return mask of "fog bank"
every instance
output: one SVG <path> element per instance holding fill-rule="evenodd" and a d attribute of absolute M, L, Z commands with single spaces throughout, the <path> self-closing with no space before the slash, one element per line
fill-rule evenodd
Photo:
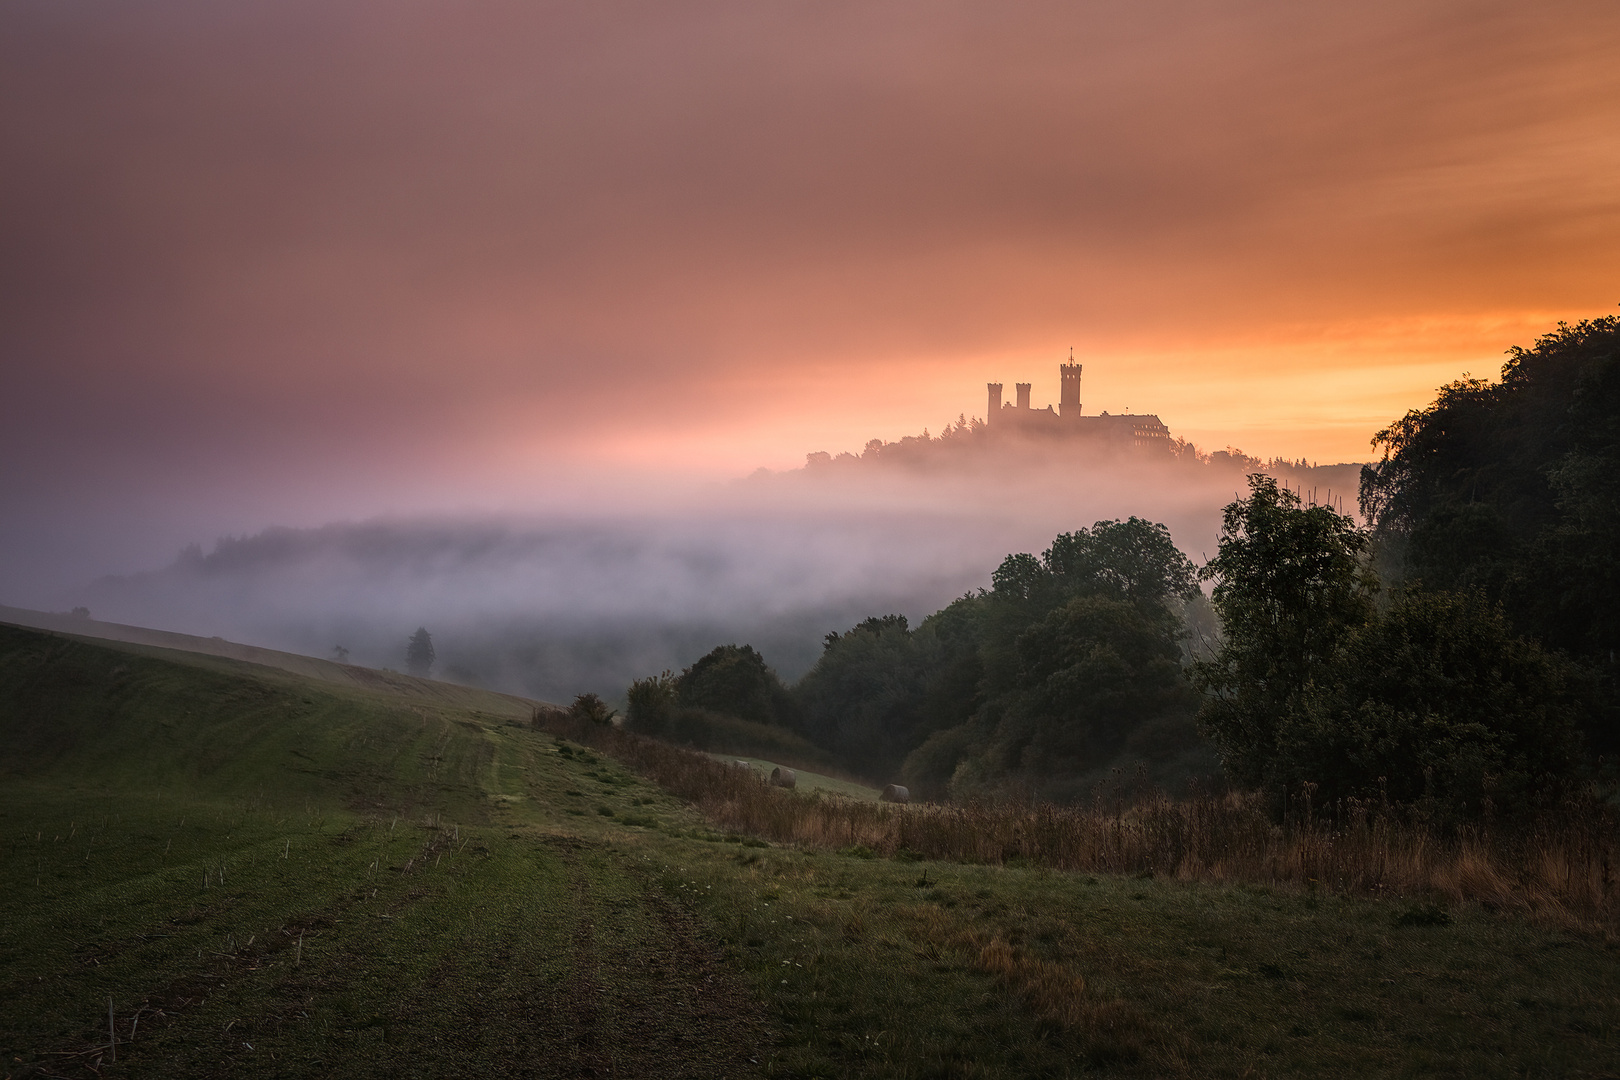
<path fill-rule="evenodd" d="M 588 690 L 617 698 L 632 677 L 687 665 L 720 642 L 752 642 L 790 680 L 813 664 L 823 636 L 874 614 L 901 613 L 915 622 L 965 592 L 988 586 L 991 572 L 1009 552 L 1041 552 L 1057 534 L 1130 514 L 1163 522 L 1196 562 L 1213 550 L 1221 507 L 1244 489 L 1244 463 L 1054 456 L 1049 449 L 1011 447 L 943 468 L 916 461 L 893 464 L 850 458 L 836 466 L 757 474 L 734 484 L 700 490 L 647 512 L 377 519 L 308 529 L 280 528 L 188 548 L 161 570 L 98 579 L 79 595 L 96 617 L 325 656 L 341 645 L 355 664 L 402 668 L 405 638 L 419 625 L 430 629 L 438 652 L 437 677 L 557 700 Z M 1349 495 L 1354 467 L 1296 471 L 1289 483 Z"/>

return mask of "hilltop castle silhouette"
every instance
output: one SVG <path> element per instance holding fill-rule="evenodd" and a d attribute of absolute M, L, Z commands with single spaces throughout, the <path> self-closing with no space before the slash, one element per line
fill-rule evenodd
<path fill-rule="evenodd" d="M 1031 383 L 1015 383 L 1016 403 L 1003 403 L 1003 383 L 989 383 L 986 422 L 992 431 L 1013 431 L 1034 435 L 1085 437 L 1121 447 L 1127 446 L 1146 449 L 1169 448 L 1170 432 L 1156 415 L 1115 414 L 1083 415 L 1080 398 L 1082 365 L 1073 361 L 1072 352 L 1070 360 L 1060 364 L 1060 400 L 1057 408 L 1034 409 L 1031 405 Z"/>
<path fill-rule="evenodd" d="M 861 463 L 929 467 L 961 464 L 981 455 L 1042 453 L 1073 454 L 1104 460 L 1126 453 L 1172 458 L 1185 455 L 1189 445 L 1171 438 L 1168 427 L 1155 415 L 1114 414 L 1083 415 L 1080 401 L 1082 365 L 1071 359 L 1060 364 L 1061 395 L 1058 407 L 1032 408 L 1030 383 L 1015 383 L 1016 403 L 1002 401 L 1003 383 L 988 383 L 988 409 L 983 423 L 977 418 L 947 424 L 939 436 L 930 436 L 926 429 L 919 435 L 905 436 L 893 443 L 871 438 L 860 455 L 817 451 L 806 454 L 806 468 L 813 471 L 853 466 Z"/>

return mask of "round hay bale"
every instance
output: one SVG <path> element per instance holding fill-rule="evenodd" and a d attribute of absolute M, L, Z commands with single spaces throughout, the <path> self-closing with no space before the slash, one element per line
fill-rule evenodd
<path fill-rule="evenodd" d="M 785 788 L 794 788 L 796 784 L 796 775 L 792 769 L 784 767 L 774 767 L 770 775 L 770 783 L 774 786 Z"/>
<path fill-rule="evenodd" d="M 894 784 L 887 784 L 880 795 L 880 801 L 898 803 L 909 803 L 910 799 L 909 789 L 905 786 Z"/>

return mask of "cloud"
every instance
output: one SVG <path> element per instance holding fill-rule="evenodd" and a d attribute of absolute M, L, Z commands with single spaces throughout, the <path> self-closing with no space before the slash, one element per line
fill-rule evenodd
<path fill-rule="evenodd" d="M 1620 16 L 1607 0 L 1329 4 L 1239 2 L 933 4 L 861 3 L 393 3 L 226 5 L 164 0 L 137 8 L 42 0 L 8 5 L 0 20 L 0 440 L 0 502 L 32 552 L 81 527 L 162 536 L 482 505 L 542 507 L 613 471 L 718 476 L 794 461 L 806 449 L 910 432 L 971 408 L 986 377 L 1037 377 L 1076 344 L 1103 401 L 1159 411 L 1174 430 L 1274 453 L 1357 456 L 1378 410 L 1389 420 L 1466 366 L 1484 372 L 1523 326 L 1610 311 L 1619 234 Z M 1452 339 L 1405 338 L 1377 328 L 1431 322 L 1458 327 Z M 1379 372 L 1328 419 L 1348 372 Z"/>

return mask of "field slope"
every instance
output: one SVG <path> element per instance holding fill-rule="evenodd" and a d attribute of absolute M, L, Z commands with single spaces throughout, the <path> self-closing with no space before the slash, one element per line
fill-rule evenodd
<path fill-rule="evenodd" d="M 228 658 L 0 625 L 0 1076 L 682 1076 L 1605 1076 L 1620 1062 L 1620 953 L 1613 942 L 1474 910 L 1129 879 L 867 857 L 870 852 L 798 851 L 714 831 L 688 807 L 593 751 L 529 729 L 525 702 L 417 680 L 332 680 Z"/>

